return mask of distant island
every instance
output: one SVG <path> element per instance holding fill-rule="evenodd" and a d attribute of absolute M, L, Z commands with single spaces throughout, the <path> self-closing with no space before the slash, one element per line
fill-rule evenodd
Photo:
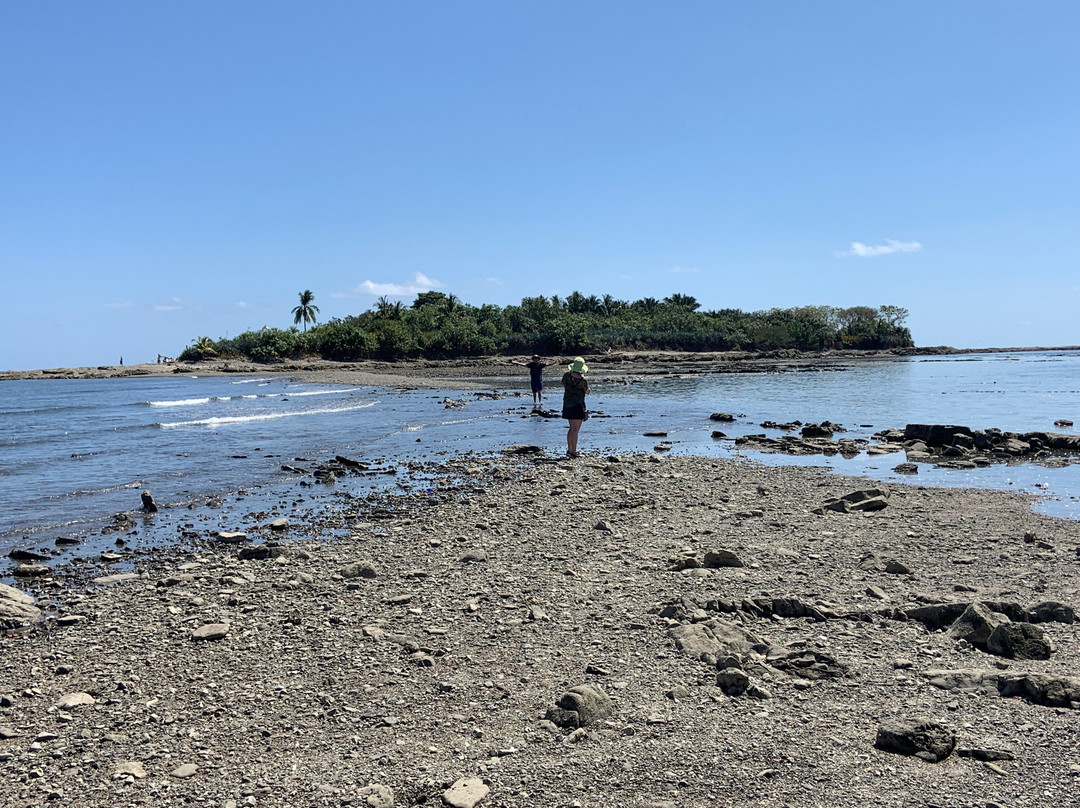
<path fill-rule="evenodd" d="M 533 354 L 571 355 L 604 353 L 617 350 L 718 351 L 769 351 L 785 349 L 807 352 L 847 349 L 883 351 L 914 348 L 912 337 L 905 323 L 909 311 L 894 305 L 851 307 L 811 306 L 750 312 L 733 309 L 702 311 L 695 297 L 677 293 L 660 300 L 648 297 L 631 302 L 575 292 L 565 297 L 525 297 L 518 306 L 468 305 L 451 294 L 434 291 L 421 292 L 411 305 L 381 297 L 372 310 L 314 325 L 318 311 L 311 290 L 305 290 L 293 312 L 296 326 L 302 322 L 305 329 L 265 327 L 226 339 L 197 338 L 178 357 L 186 362 L 215 358 L 230 358 L 261 362 L 312 357 L 337 361 L 431 359 Z"/>

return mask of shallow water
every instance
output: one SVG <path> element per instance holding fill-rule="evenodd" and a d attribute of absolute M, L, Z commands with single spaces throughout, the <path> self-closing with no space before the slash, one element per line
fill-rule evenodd
<path fill-rule="evenodd" d="M 307 466 L 338 454 L 403 468 L 412 460 L 437 460 L 468 451 L 495 451 L 513 443 L 535 443 L 558 455 L 565 449 L 564 422 L 532 417 L 526 375 L 477 380 L 477 389 L 497 389 L 509 395 L 496 399 L 455 391 L 397 391 L 384 388 L 331 386 L 294 382 L 278 376 L 265 378 L 197 377 L 11 381 L 0 386 L 0 549 L 92 529 L 110 514 L 138 509 L 140 489 L 149 488 L 160 504 L 186 503 L 275 483 L 295 484 L 295 477 L 281 469 L 282 463 Z M 1080 351 L 888 359 L 819 369 L 743 374 L 632 376 L 596 381 L 588 403 L 595 416 L 584 425 L 580 447 L 587 452 L 652 451 L 659 440 L 642 436 L 643 431 L 666 430 L 674 453 L 736 456 L 732 442 L 710 437 L 717 426 L 730 436 L 763 432 L 762 421 L 832 421 L 847 427 L 846 437 L 865 438 L 879 430 L 917 422 L 965 424 L 974 428 L 1061 431 L 1052 422 L 1080 414 Z M 1054 470 L 1027 464 L 955 472 L 921 465 L 918 477 L 902 477 L 891 471 L 903 455 L 804 458 L 746 453 L 762 463 L 826 466 L 850 473 L 923 485 L 986 487 L 1028 491 L 1045 497 L 1038 510 L 1080 519 L 1080 464 Z M 351 493 L 387 483 L 387 478 L 349 478 Z M 707 417 L 718 410 L 738 415 L 735 424 L 716 424 Z M 467 401 L 461 409 L 446 407 L 445 398 Z M 550 389 L 547 402 L 557 406 L 559 391 Z"/>

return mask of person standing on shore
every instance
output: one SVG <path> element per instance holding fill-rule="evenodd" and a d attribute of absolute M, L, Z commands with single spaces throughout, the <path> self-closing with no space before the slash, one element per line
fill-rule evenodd
<path fill-rule="evenodd" d="M 540 409 L 542 402 L 542 398 L 543 380 L 542 376 L 544 368 L 556 364 L 554 360 L 550 362 L 543 362 L 539 355 L 533 355 L 530 362 L 526 363 L 518 360 L 511 360 L 511 364 L 516 364 L 528 368 L 530 372 L 530 380 L 534 401 L 533 411 Z"/>
<path fill-rule="evenodd" d="M 588 382 L 583 376 L 589 370 L 582 357 L 576 357 L 561 378 L 564 390 L 562 417 L 568 421 L 567 444 L 567 457 L 574 458 L 579 456 L 577 449 L 579 432 L 583 421 L 588 418 L 585 403 L 585 397 L 590 390 Z"/>

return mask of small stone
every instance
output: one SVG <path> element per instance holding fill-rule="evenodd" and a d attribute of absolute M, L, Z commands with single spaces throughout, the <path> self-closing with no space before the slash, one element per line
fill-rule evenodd
<path fill-rule="evenodd" d="M 191 777 L 197 773 L 198 769 L 197 765 L 192 763 L 187 763 L 179 766 L 170 773 L 170 776 L 179 779 L 186 779 Z"/>

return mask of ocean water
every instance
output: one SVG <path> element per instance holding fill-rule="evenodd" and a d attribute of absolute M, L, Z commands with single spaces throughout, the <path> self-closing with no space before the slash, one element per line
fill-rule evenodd
<path fill-rule="evenodd" d="M 0 383 L 0 552 L 97 530 L 113 513 L 138 509 L 140 490 L 149 488 L 160 505 L 178 506 L 244 490 L 276 496 L 297 480 L 282 464 L 311 466 L 339 454 L 402 470 L 398 477 L 346 478 L 339 484 L 355 495 L 380 484 L 406 487 L 410 461 L 443 459 L 467 452 L 492 452 L 514 443 L 540 444 L 556 455 L 565 450 L 565 425 L 561 420 L 527 417 L 532 406 L 525 373 L 477 380 L 477 389 L 498 393 L 498 397 L 455 391 L 405 390 L 298 383 L 282 377 L 196 377 L 13 381 Z M 969 471 L 947 471 L 923 465 L 915 478 L 893 473 L 903 454 L 856 458 L 796 457 L 735 451 L 733 443 L 710 437 L 716 427 L 730 436 L 763 432 L 761 421 L 833 422 L 848 428 L 845 437 L 868 437 L 878 430 L 913 423 L 949 423 L 1017 431 L 1073 431 L 1052 425 L 1061 417 L 1080 422 L 1080 352 L 1041 352 L 888 359 L 774 373 L 634 376 L 632 368 L 611 381 L 596 379 L 588 404 L 595 415 L 583 427 L 580 446 L 585 452 L 652 451 L 659 440 L 642 435 L 650 430 L 667 430 L 672 453 L 738 457 L 761 463 L 827 466 L 844 472 L 923 485 L 983 487 L 1027 491 L 1043 497 L 1038 510 L 1080 519 L 1080 465 L 1051 469 L 1032 464 L 1000 465 Z M 738 415 L 735 423 L 716 424 L 707 417 L 718 410 Z M 551 373 L 548 405 L 559 405 L 558 373 Z M 447 398 L 466 402 L 461 408 L 446 407 Z"/>

